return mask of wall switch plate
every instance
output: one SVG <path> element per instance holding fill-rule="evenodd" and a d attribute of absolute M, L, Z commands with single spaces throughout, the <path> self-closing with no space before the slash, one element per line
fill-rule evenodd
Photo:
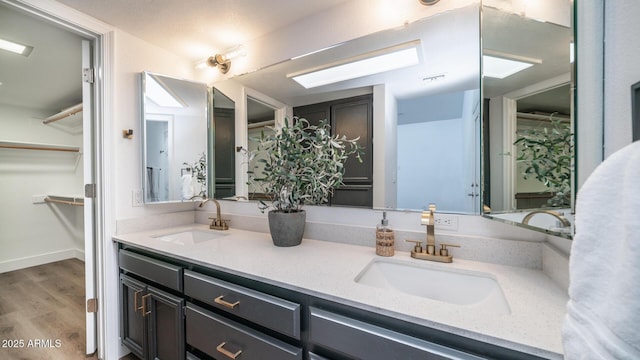
<path fill-rule="evenodd" d="M 443 230 L 456 231 L 458 230 L 458 217 L 454 215 L 444 214 L 436 214 L 434 220 L 435 228 Z"/>
<path fill-rule="evenodd" d="M 143 205 L 142 189 L 135 189 L 133 190 L 132 191 L 132 206 L 135 207 L 142 207 Z"/>
<path fill-rule="evenodd" d="M 45 198 L 48 196 L 46 195 L 33 195 L 32 198 L 32 203 L 35 204 L 40 204 L 45 203 Z"/>

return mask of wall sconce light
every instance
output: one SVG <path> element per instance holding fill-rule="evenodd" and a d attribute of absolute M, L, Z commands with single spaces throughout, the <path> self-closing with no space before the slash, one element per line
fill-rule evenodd
<path fill-rule="evenodd" d="M 231 60 L 225 57 L 225 55 L 221 54 L 216 54 L 216 55 L 209 57 L 206 61 L 207 65 L 213 67 L 218 67 L 219 71 L 223 74 L 226 74 L 229 70 L 231 66 Z"/>
<path fill-rule="evenodd" d="M 244 48 L 240 45 L 229 49 L 223 53 L 217 54 L 206 59 L 203 63 L 211 67 L 217 67 L 222 74 L 226 74 L 229 70 L 231 66 L 231 60 L 246 55 Z M 200 64 L 195 67 L 202 67 Z"/>

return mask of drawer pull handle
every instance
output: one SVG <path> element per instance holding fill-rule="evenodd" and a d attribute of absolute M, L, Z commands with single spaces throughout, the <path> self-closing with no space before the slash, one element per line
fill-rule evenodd
<path fill-rule="evenodd" d="M 133 295 L 134 295 L 134 313 L 138 311 L 138 310 L 142 310 L 142 306 L 138 306 L 138 295 L 143 291 L 141 290 L 137 290 L 139 291 L 135 291 Z"/>
<path fill-rule="evenodd" d="M 151 314 L 151 310 L 147 311 L 146 303 L 146 299 L 147 299 L 153 294 L 147 294 L 142 296 L 142 308 L 141 306 L 142 312 L 142 316 L 144 317 L 150 314 Z"/>
<path fill-rule="evenodd" d="M 242 352 L 242 350 L 238 350 L 237 352 L 233 353 L 223 348 L 226 344 L 226 342 L 223 342 L 217 346 L 216 349 L 219 352 L 223 354 L 231 359 L 236 359 Z"/>
<path fill-rule="evenodd" d="M 224 295 L 221 295 L 214 299 L 214 302 L 221 305 L 225 306 L 225 307 L 233 309 L 241 303 L 238 301 L 233 302 L 233 303 L 223 300 Z"/>

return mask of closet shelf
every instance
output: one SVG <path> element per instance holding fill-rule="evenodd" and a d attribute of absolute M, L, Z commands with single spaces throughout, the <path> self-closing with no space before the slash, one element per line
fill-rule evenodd
<path fill-rule="evenodd" d="M 65 109 L 56 114 L 49 117 L 43 120 L 43 124 L 47 124 L 61 120 L 81 112 L 83 111 L 83 104 L 81 103 L 74 106 Z"/>
<path fill-rule="evenodd" d="M 80 196 L 57 195 L 47 195 L 44 199 L 45 202 L 76 206 L 84 206 L 84 198 Z"/>
<path fill-rule="evenodd" d="M 26 142 L 4 141 L 0 140 L 0 148 L 19 149 L 34 150 L 49 151 L 70 152 L 79 153 L 81 149 L 77 146 L 73 146 L 50 144 L 36 143 Z"/>

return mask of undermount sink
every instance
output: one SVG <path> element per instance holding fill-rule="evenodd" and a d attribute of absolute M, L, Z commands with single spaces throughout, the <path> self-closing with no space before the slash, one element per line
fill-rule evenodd
<path fill-rule="evenodd" d="M 457 305 L 475 307 L 498 314 L 510 314 L 510 309 L 499 284 L 491 274 L 479 272 L 467 271 L 455 269 L 447 270 L 433 267 L 428 264 L 423 265 L 376 259 L 367 265 L 354 279 L 355 283 L 401 292 L 407 294 L 444 302 Z"/>
<path fill-rule="evenodd" d="M 152 238 L 167 242 L 184 245 L 191 245 L 211 240 L 222 237 L 228 235 L 228 233 L 220 232 L 216 231 L 212 231 L 193 229 L 194 230 L 189 230 L 166 234 L 152 236 Z"/>

